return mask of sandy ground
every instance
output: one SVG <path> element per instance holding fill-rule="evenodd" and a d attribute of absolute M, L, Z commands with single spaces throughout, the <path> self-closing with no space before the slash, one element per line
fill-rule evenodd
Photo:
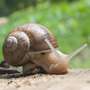
<path fill-rule="evenodd" d="M 0 79 L 0 90 L 90 90 L 90 70 L 71 70 L 68 74 L 64 75 L 52 75 L 38 74 L 30 76 L 17 78 L 7 79 Z"/>

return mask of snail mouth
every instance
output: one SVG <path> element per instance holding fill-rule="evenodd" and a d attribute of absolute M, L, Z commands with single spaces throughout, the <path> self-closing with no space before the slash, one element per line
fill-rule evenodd
<path fill-rule="evenodd" d="M 16 38 L 13 36 L 11 36 L 7 38 L 6 43 L 6 48 L 8 48 L 10 50 L 15 50 L 17 47 L 18 42 Z"/>

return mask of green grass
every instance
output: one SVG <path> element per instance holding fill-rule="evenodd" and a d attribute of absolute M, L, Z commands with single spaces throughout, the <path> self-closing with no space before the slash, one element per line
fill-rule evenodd
<path fill-rule="evenodd" d="M 47 4 L 49 3 L 39 4 L 37 8 L 32 8 L 32 7 L 24 9 L 25 10 L 18 11 L 12 14 L 7 18 L 9 18 L 9 22 L 5 25 L 4 26 L 0 26 L 0 60 L 3 60 L 2 49 L 2 45 L 5 38 L 8 33 L 15 27 L 23 24 L 32 22 L 39 23 L 48 27 L 50 31 L 54 34 L 57 39 L 59 45 L 59 49 L 64 52 L 67 53 L 69 53 L 79 47 L 84 43 L 88 43 L 90 45 L 90 13 L 90 3 L 89 5 L 88 0 L 81 0 L 80 2 L 70 3 L 72 4 L 67 3 L 55 4 L 51 5 Z M 86 68 L 90 67 L 90 62 L 88 57 L 85 64 L 85 66 L 79 66 L 83 63 L 77 64 L 76 65 L 76 61 L 72 61 L 71 63 L 71 67 L 81 67 Z"/>

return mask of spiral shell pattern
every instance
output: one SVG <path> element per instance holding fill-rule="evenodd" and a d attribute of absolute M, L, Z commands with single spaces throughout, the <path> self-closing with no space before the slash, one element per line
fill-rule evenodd
<path fill-rule="evenodd" d="M 32 51 L 36 52 L 37 51 L 48 50 L 49 48 L 47 44 L 46 43 L 45 41 L 44 43 L 44 38 L 47 38 L 55 48 L 57 47 L 57 43 L 55 37 L 49 32 L 47 28 L 41 25 L 37 24 L 27 24 L 17 27 L 13 30 L 9 34 L 6 38 L 3 45 L 3 54 L 4 58 L 10 65 L 17 66 L 22 66 L 31 61 L 33 61 L 30 55 L 28 55 L 28 52 Z"/>

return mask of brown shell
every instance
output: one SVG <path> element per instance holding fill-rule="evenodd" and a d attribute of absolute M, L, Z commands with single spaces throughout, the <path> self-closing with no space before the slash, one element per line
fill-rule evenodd
<path fill-rule="evenodd" d="M 22 26 L 20 26 L 16 28 L 11 32 L 10 33 L 6 38 L 3 46 L 3 53 L 5 60 L 7 60 L 8 63 L 15 66 L 24 65 L 26 63 L 30 62 L 31 56 L 27 56 L 27 53 L 31 51 L 37 51 L 48 50 L 49 48 L 47 44 L 46 43 L 45 41 L 44 43 L 44 38 L 49 38 L 47 39 L 49 40 L 55 49 L 57 47 L 57 43 L 54 36 L 49 32 L 47 28 L 41 25 L 37 24 L 26 24 Z M 6 48 L 6 43 L 7 45 L 6 41 L 8 37 L 11 37 L 9 36 L 13 36 L 18 40 L 18 44 L 16 49 L 15 50 L 11 50 L 11 48 Z M 21 35 L 20 33 L 22 33 L 22 37 Z M 23 35 L 24 34 L 26 35 Z"/>
<path fill-rule="evenodd" d="M 31 47 L 30 45 L 31 48 L 30 49 L 34 51 L 46 50 L 49 49 L 48 45 L 46 43 L 46 41 L 45 43 L 43 39 L 46 38 L 44 37 L 48 38 L 49 42 L 50 41 L 54 48 L 56 48 L 58 46 L 55 38 L 54 35 L 50 32 L 49 31 L 47 28 L 39 24 L 25 24 L 25 25 L 17 27 L 15 30 L 16 31 L 22 31 L 26 33 L 30 39 L 31 41 Z"/>

